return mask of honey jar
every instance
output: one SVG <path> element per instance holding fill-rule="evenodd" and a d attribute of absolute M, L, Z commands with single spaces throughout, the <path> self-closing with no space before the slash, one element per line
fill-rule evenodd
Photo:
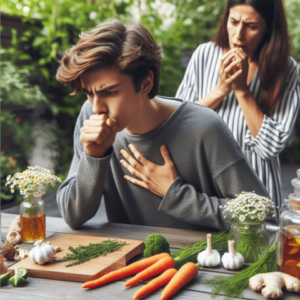
<path fill-rule="evenodd" d="M 300 168 L 297 171 L 297 178 L 293 179 L 291 183 L 294 188 L 294 192 L 288 196 L 289 200 L 289 209 L 283 212 L 280 216 L 280 226 L 278 242 L 277 247 L 277 258 L 278 270 L 300 279 Z"/>

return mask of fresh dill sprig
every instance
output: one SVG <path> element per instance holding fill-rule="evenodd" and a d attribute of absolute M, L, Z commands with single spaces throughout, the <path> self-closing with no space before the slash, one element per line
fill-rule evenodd
<path fill-rule="evenodd" d="M 273 272 L 277 270 L 276 263 L 276 247 L 277 241 L 268 247 L 261 257 L 254 263 L 248 267 L 240 271 L 234 275 L 228 277 L 222 276 L 216 276 L 210 280 L 206 280 L 205 283 L 212 287 L 212 296 L 220 295 L 221 293 L 225 295 L 226 300 L 234 298 L 241 298 L 243 290 L 248 287 L 249 279 L 254 275 L 262 273 Z"/>
<path fill-rule="evenodd" d="M 74 248 L 70 246 L 69 247 L 68 249 L 72 252 L 72 254 L 68 254 L 62 258 L 57 261 L 62 262 L 70 260 L 77 260 L 75 261 L 67 264 L 66 267 L 72 266 L 75 265 L 80 264 L 93 258 L 99 257 L 104 255 L 117 249 L 126 244 L 126 242 L 120 242 L 113 240 L 105 240 L 99 243 L 91 243 L 87 246 L 85 246 L 79 245 L 78 247 Z"/>

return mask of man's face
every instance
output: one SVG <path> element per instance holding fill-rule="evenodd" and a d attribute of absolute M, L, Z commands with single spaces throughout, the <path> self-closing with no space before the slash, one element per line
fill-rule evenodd
<path fill-rule="evenodd" d="M 106 114 L 108 118 L 114 118 L 117 122 L 117 131 L 121 131 L 125 128 L 129 126 L 132 121 L 134 121 L 143 106 L 145 100 L 149 100 L 143 91 L 136 92 L 131 76 L 121 74 L 113 68 L 108 68 L 106 69 L 93 69 L 84 73 L 81 77 L 81 81 L 82 87 L 93 107 L 93 111 L 96 115 L 101 114 Z"/>

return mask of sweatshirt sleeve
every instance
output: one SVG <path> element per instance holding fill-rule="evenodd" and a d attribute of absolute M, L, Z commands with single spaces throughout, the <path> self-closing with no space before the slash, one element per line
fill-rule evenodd
<path fill-rule="evenodd" d="M 111 154 L 103 158 L 95 158 L 91 157 L 86 154 L 80 141 L 80 128 L 82 127 L 83 121 L 87 118 L 86 113 L 87 102 L 83 107 L 83 108 L 77 120 L 74 135 L 74 154 L 68 175 L 65 181 L 60 186 L 57 193 L 57 201 L 59 209 L 65 221 L 72 229 L 76 229 L 93 217 L 96 213 L 100 205 L 101 198 L 109 169 L 110 165 Z"/>
<path fill-rule="evenodd" d="M 251 150 L 256 152 L 262 159 L 266 160 L 274 158 L 284 149 L 287 141 L 292 132 L 298 114 L 300 103 L 300 85 L 299 81 L 300 79 L 299 68 L 296 62 L 295 63 L 291 58 L 292 68 L 287 87 L 282 97 L 281 101 L 279 101 L 275 108 L 269 116 L 265 115 L 260 130 L 255 138 L 251 134 L 249 129 L 246 131 L 245 144 L 249 146 Z"/>

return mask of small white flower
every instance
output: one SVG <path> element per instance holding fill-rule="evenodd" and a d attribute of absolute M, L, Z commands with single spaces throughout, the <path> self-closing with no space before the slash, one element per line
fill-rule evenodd
<path fill-rule="evenodd" d="M 260 211 L 261 211 L 265 210 L 265 206 L 264 205 L 260 205 L 255 208 Z"/>
<path fill-rule="evenodd" d="M 247 218 L 243 215 L 240 215 L 239 218 L 240 221 L 243 221 Z"/>
<path fill-rule="evenodd" d="M 264 220 L 266 218 L 262 215 L 259 215 L 258 218 L 260 220 Z"/>

